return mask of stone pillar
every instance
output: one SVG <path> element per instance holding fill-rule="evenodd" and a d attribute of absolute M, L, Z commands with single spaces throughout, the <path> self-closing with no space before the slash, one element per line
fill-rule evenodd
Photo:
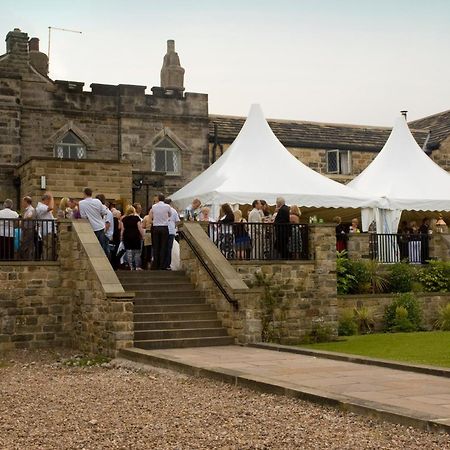
<path fill-rule="evenodd" d="M 360 259 L 370 259 L 370 239 L 371 235 L 368 233 L 350 233 L 346 236 L 348 236 L 347 246 L 348 256 L 351 259 L 359 260 Z"/>
<path fill-rule="evenodd" d="M 309 250 L 311 259 L 314 260 L 315 269 L 313 275 L 313 279 L 314 289 L 312 293 L 311 302 L 314 308 L 310 310 L 310 314 L 313 320 L 318 319 L 323 320 L 324 324 L 330 326 L 337 336 L 337 290 L 336 267 L 336 249 L 335 224 L 313 224 L 309 226 Z"/>

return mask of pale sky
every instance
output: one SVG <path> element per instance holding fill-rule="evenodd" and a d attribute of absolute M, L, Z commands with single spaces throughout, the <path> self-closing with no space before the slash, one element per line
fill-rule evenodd
<path fill-rule="evenodd" d="M 159 85 L 159 75 L 167 39 L 174 39 L 185 73 L 185 91 L 208 93 L 210 114 L 246 115 L 251 103 L 260 103 L 267 117 L 273 118 L 391 126 L 400 109 L 409 109 L 409 120 L 450 109 L 450 0 L 160 0 L 27 0 L 1 0 L 0 32 L 3 37 L 15 27 L 41 39 L 41 51 L 47 52 L 48 26 L 80 30 L 82 35 L 56 31 L 52 32 L 50 78 L 83 81 L 88 91 L 91 83 L 146 85 L 150 94 L 150 87 Z"/>

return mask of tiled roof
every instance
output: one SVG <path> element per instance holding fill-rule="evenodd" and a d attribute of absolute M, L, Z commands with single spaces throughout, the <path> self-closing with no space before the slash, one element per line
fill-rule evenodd
<path fill-rule="evenodd" d="M 300 121 L 274 120 L 268 119 L 269 124 L 275 134 L 285 147 L 296 147 L 330 149 L 334 148 L 367 151 L 380 151 L 389 136 L 391 129 L 382 127 L 363 126 Z M 231 143 L 236 138 L 246 118 L 241 117 L 217 115 L 209 115 L 209 141 L 214 143 L 214 124 L 217 124 L 218 139 L 220 143 Z M 419 130 L 411 130 L 419 145 L 423 146 L 427 136 L 427 131 Z"/>
<path fill-rule="evenodd" d="M 437 147 L 439 143 L 450 135 L 450 110 L 439 113 L 424 118 L 409 122 L 410 127 L 418 128 L 431 131 L 430 137 L 428 145 L 432 147 Z"/>

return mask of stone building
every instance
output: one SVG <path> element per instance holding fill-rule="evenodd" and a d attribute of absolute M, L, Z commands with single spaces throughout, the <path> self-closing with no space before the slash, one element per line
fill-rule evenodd
<path fill-rule="evenodd" d="M 109 184 L 108 195 L 116 200 L 130 201 L 132 197 L 146 205 L 147 195 L 161 190 L 171 192 L 179 188 L 208 165 L 208 98 L 206 94 L 184 92 L 184 70 L 181 66 L 173 41 L 169 41 L 161 73 L 161 86 L 151 88 L 152 94 L 145 94 L 146 86 L 90 84 L 91 91 L 83 90 L 84 82 L 52 80 L 48 77 L 48 57 L 39 51 L 39 39 L 29 39 L 27 34 L 16 29 L 6 35 L 6 54 L 0 57 L 0 182 L 1 196 L 16 199 L 21 195 L 30 194 L 36 199 L 46 189 L 53 192 L 56 198 L 66 195 L 81 196 L 82 188 L 88 185 L 98 192 Z"/>
<path fill-rule="evenodd" d="M 22 195 L 32 195 L 35 200 L 46 190 L 53 192 L 56 197 L 69 196 L 80 197 L 83 187 L 88 186 L 119 202 L 140 201 L 145 207 L 153 193 L 160 191 L 170 193 L 181 187 L 216 160 L 227 148 L 237 135 L 245 118 L 208 114 L 208 94 L 184 92 L 184 72 L 173 41 L 168 41 L 161 71 L 161 86 L 151 88 L 151 94 L 146 93 L 146 86 L 93 84 L 86 91 L 82 82 L 49 79 L 47 55 L 39 51 L 39 38 L 30 38 L 17 28 L 6 35 L 6 53 L 0 57 L 0 201 L 9 196 L 17 202 Z M 269 124 L 280 140 L 294 155 L 312 168 L 339 181 L 346 182 L 365 168 L 382 147 L 390 132 L 388 128 L 295 121 L 273 120 Z M 450 111 L 410 123 L 418 143 L 446 170 L 450 170 Z"/>

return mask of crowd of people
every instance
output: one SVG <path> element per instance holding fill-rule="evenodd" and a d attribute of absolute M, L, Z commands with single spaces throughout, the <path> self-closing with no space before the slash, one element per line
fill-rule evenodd
<path fill-rule="evenodd" d="M 49 259 L 56 251 L 56 219 L 87 219 L 106 255 L 115 269 L 126 268 L 133 270 L 168 270 L 179 267 L 178 225 L 181 220 L 206 222 L 209 236 L 228 259 L 301 259 L 304 248 L 303 225 L 300 225 L 301 211 L 297 205 L 288 206 L 282 197 L 277 198 L 275 210 L 271 209 L 266 201 L 257 199 L 253 201 L 246 220 L 242 211 L 226 203 L 221 206 L 219 214 L 215 218 L 210 207 L 202 204 L 201 199 L 194 199 L 191 205 L 179 214 L 170 200 L 161 193 L 154 197 L 151 207 L 144 214 L 140 203 L 126 206 L 120 211 L 114 202 L 108 202 L 103 194 L 98 194 L 94 197 L 91 188 L 85 188 L 82 199 L 62 198 L 57 208 L 52 193 L 45 193 L 35 207 L 30 196 L 22 198 L 22 215 L 14 210 L 12 200 L 6 199 L 0 212 L 0 260 L 20 259 L 25 260 Z M 438 231 L 447 231 L 443 218 L 434 219 L 424 218 L 420 226 L 414 221 L 402 221 L 398 231 L 399 239 L 402 256 L 411 256 L 414 238 Z M 340 217 L 335 217 L 336 227 L 336 250 L 345 251 L 349 234 L 361 232 L 358 218 L 353 218 L 350 224 L 344 224 Z M 376 231 L 373 222 L 368 231 Z M 421 254 L 427 249 L 422 243 Z"/>
<path fill-rule="evenodd" d="M 239 209 L 233 210 L 229 203 L 222 204 L 217 218 L 212 217 L 210 208 L 202 205 L 200 199 L 194 199 L 191 205 L 183 212 L 182 217 L 186 220 L 190 221 L 209 222 L 208 231 L 210 237 L 228 259 L 300 259 L 302 251 L 302 238 L 300 224 L 301 211 L 297 205 L 287 206 L 284 198 L 280 197 L 276 199 L 276 206 L 273 212 L 266 201 L 257 199 L 252 202 L 252 208 L 248 213 L 248 221 L 244 217 L 243 212 Z"/>
<path fill-rule="evenodd" d="M 103 194 L 98 194 L 94 197 L 91 188 L 85 188 L 83 194 L 83 199 L 62 198 L 57 209 L 53 196 L 46 192 L 34 208 L 31 196 L 22 198 L 22 215 L 13 209 L 13 200 L 6 199 L 0 212 L 0 259 L 5 260 L 19 259 L 24 260 L 49 260 L 56 251 L 56 238 L 57 228 L 56 219 L 87 219 L 102 248 L 115 269 L 126 268 L 133 270 L 151 269 L 156 270 L 170 270 L 178 261 L 172 262 L 172 256 L 178 224 L 180 220 L 177 212 L 171 205 L 171 201 L 160 194 L 154 198 L 152 206 L 144 217 L 142 217 L 142 206 L 138 203 L 125 207 L 123 212 L 116 208 L 116 203 L 108 202 Z"/>

